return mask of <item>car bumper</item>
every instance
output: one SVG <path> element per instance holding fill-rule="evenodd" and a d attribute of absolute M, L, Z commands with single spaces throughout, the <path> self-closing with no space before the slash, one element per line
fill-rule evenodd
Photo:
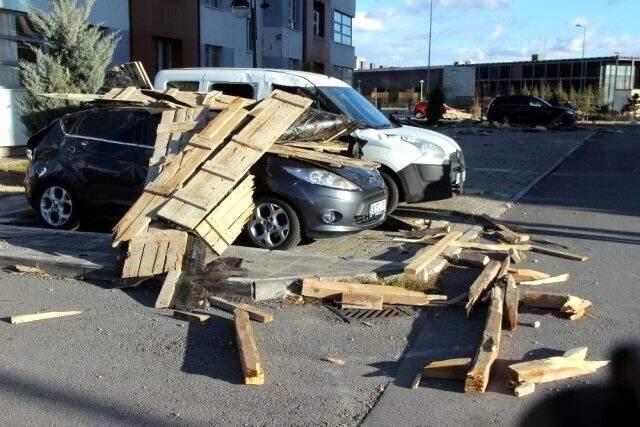
<path fill-rule="evenodd" d="M 402 187 L 404 195 L 404 201 L 408 203 L 415 203 L 424 201 L 445 199 L 462 193 L 464 182 L 466 178 L 466 168 L 462 152 L 456 152 L 451 155 L 449 164 L 443 165 L 411 164 L 401 170 L 398 174 Z"/>

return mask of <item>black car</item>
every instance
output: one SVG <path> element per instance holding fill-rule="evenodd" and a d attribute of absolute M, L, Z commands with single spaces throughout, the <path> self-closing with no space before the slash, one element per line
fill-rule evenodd
<path fill-rule="evenodd" d="M 509 123 L 529 125 L 557 126 L 562 125 L 570 125 L 574 123 L 576 119 L 576 114 L 573 109 L 553 106 L 546 101 L 537 97 L 520 95 L 510 95 L 508 96 L 497 96 L 489 103 L 487 114 L 487 120 L 493 122 Z"/>
<path fill-rule="evenodd" d="M 49 227 L 64 229 L 75 229 L 81 220 L 106 217 L 118 220 L 142 193 L 155 140 L 159 116 L 145 109 L 116 107 L 90 110 L 64 116 L 30 138 L 27 145 L 30 160 L 25 179 L 26 196 L 41 220 Z M 302 236 L 318 237 L 357 232 L 377 226 L 385 220 L 387 192 L 379 172 L 350 167 L 332 168 L 267 154 L 250 170 L 256 178 L 256 209 L 246 228 L 247 234 L 256 245 L 267 248 L 287 249 L 298 244 Z"/>

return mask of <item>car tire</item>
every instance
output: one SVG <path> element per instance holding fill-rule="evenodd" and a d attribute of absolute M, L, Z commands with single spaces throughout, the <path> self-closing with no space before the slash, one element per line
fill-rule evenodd
<path fill-rule="evenodd" d="M 504 115 L 501 121 L 502 124 L 509 125 L 510 123 L 509 117 L 506 115 Z"/>
<path fill-rule="evenodd" d="M 300 219 L 294 209 L 286 202 L 275 197 L 267 196 L 258 198 L 256 202 L 254 211 L 250 219 L 245 228 L 247 236 L 256 246 L 267 249 L 274 250 L 287 250 L 296 246 L 301 242 L 302 234 Z"/>
<path fill-rule="evenodd" d="M 399 204 L 399 199 L 400 195 L 398 186 L 393 177 L 386 172 L 380 171 L 382 177 L 388 192 L 387 205 L 387 214 L 393 213 L 397 208 Z"/>
<path fill-rule="evenodd" d="M 75 230 L 79 227 L 78 204 L 73 194 L 66 185 L 54 183 L 43 186 L 38 192 L 36 200 L 36 207 L 39 220 L 48 228 L 64 230 Z"/>

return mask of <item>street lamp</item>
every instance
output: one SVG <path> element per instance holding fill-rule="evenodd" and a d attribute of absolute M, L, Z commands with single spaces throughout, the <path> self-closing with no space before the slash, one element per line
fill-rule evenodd
<path fill-rule="evenodd" d="M 611 109 L 612 111 L 615 107 L 615 98 L 618 80 L 618 76 L 619 60 L 621 53 L 619 52 L 614 52 L 615 57 L 616 55 L 615 70 L 613 82 L 613 91 L 612 98 Z"/>
<path fill-rule="evenodd" d="M 232 0 L 231 5 L 232 14 L 237 18 L 244 19 L 250 18 L 251 22 L 250 40 L 253 53 L 253 68 L 257 68 L 257 29 L 255 0 Z"/>
<path fill-rule="evenodd" d="M 420 101 L 424 101 L 424 80 L 421 79 L 419 82 L 420 84 Z"/>
<path fill-rule="evenodd" d="M 581 78 L 582 76 L 581 83 L 581 90 L 584 91 L 585 79 L 586 79 L 585 60 L 585 54 L 586 32 L 586 26 L 581 24 L 576 24 L 576 27 L 582 28 L 583 30 L 582 56 L 581 65 Z"/>
<path fill-rule="evenodd" d="M 427 85 L 427 89 L 430 90 L 430 80 L 431 52 L 432 29 L 433 2 L 433 0 L 430 0 L 429 24 L 428 47 L 428 52 Z"/>

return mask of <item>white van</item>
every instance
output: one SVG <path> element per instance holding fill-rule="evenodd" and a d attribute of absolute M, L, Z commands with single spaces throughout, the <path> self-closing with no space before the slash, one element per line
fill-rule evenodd
<path fill-rule="evenodd" d="M 350 86 L 338 79 L 315 73 L 277 69 L 212 68 L 164 69 L 156 75 L 154 89 L 162 91 L 172 88 L 206 93 L 215 89 L 227 94 L 258 100 L 266 98 L 274 88 L 305 95 L 314 100 L 314 108 L 349 116 L 363 126 L 350 136 L 366 141 L 362 149 L 364 159 L 381 163 L 380 171 L 389 191 L 388 213 L 393 211 L 399 202 L 411 203 L 448 198 L 461 193 L 465 178 L 465 165 L 461 147 L 451 138 L 439 133 L 421 128 L 394 124 L 365 98 Z"/>

